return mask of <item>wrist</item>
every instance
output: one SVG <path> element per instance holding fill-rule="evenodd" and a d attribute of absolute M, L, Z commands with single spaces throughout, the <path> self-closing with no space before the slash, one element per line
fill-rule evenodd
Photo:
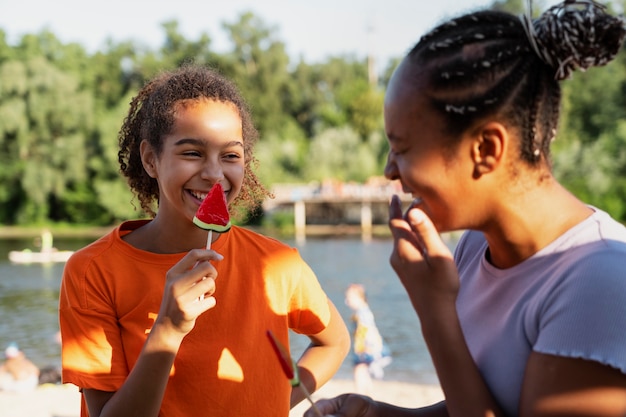
<path fill-rule="evenodd" d="M 150 331 L 145 345 L 144 350 L 150 352 L 169 352 L 175 354 L 177 353 L 185 334 L 171 328 L 170 326 L 157 320 Z"/>

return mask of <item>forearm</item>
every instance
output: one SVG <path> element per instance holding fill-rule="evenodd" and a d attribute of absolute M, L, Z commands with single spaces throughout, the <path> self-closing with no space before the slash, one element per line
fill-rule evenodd
<path fill-rule="evenodd" d="M 318 389 L 332 378 L 341 365 L 350 348 L 350 335 L 339 313 L 333 303 L 329 299 L 330 319 L 326 329 L 314 336 L 309 336 L 312 342 L 299 359 L 297 364 L 299 369 L 301 383 L 304 384 L 308 392 L 312 393 Z M 291 398 L 291 408 L 306 398 L 301 388 L 293 388 Z"/>
<path fill-rule="evenodd" d="M 309 393 L 313 393 L 331 379 L 341 365 L 346 355 L 346 350 L 342 343 L 335 345 L 328 345 L 320 346 L 310 345 L 297 362 L 301 382 L 305 387 Z M 300 387 L 293 387 L 291 398 L 291 408 L 306 398 Z"/>
<path fill-rule="evenodd" d="M 504 416 L 489 390 L 472 357 L 465 341 L 455 308 L 445 310 L 432 311 L 420 318 L 423 335 L 431 355 L 441 386 L 446 398 L 446 407 L 450 416 L 454 417 L 461 416 L 466 417 L 477 416 L 481 417 L 492 416 Z"/>
<path fill-rule="evenodd" d="M 102 407 L 100 414 L 94 414 L 90 403 L 90 412 L 92 416 L 107 417 L 122 417 L 126 416 L 141 417 L 156 417 L 159 413 L 173 363 L 182 339 L 177 335 L 173 336 L 162 330 L 159 326 L 155 326 L 152 330 L 135 365 L 123 385 Z"/>

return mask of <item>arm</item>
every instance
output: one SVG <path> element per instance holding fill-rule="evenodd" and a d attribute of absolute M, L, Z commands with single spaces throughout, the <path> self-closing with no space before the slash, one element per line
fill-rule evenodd
<path fill-rule="evenodd" d="M 423 335 L 434 363 L 440 383 L 446 398 L 446 404 L 449 415 L 454 417 L 459 416 L 499 416 L 503 415 L 474 362 L 465 341 L 457 314 L 456 299 L 460 285 L 457 271 L 451 253 L 440 237 L 433 224 L 423 211 L 413 207 L 403 217 L 398 197 L 394 196 L 390 206 L 390 226 L 394 239 L 394 248 L 390 260 L 393 268 L 403 284 L 420 319 Z"/>
<path fill-rule="evenodd" d="M 526 369 L 520 404 L 520 416 L 546 417 L 555 416 L 622 417 L 626 415 L 626 376 L 618 370 L 593 361 L 542 354 L 534 352 L 530 356 Z"/>
<path fill-rule="evenodd" d="M 330 400 L 322 400 L 317 403 L 324 414 L 346 417 L 398 417 L 419 416 L 438 417 L 499 416 L 503 415 L 482 378 L 470 354 L 461 329 L 456 310 L 456 299 L 460 285 L 456 268 L 450 251 L 440 238 L 433 224 L 421 210 L 411 207 L 406 216 L 403 216 L 399 199 L 395 195 L 391 201 L 389 225 L 394 239 L 394 248 L 390 259 L 391 265 L 403 284 L 420 319 L 423 335 L 429 349 L 446 401 L 432 406 L 418 409 L 408 409 L 373 401 L 369 398 L 352 394 L 340 396 Z M 315 417 L 314 411 L 308 410 L 304 417 Z"/>
<path fill-rule="evenodd" d="M 84 393 L 91 417 L 117 416 L 154 417 L 158 415 L 172 365 L 182 340 L 194 328 L 196 317 L 215 306 L 215 299 L 211 296 L 215 290 L 216 269 L 207 261 L 213 259 L 218 260 L 222 257 L 215 252 L 197 249 L 189 252 L 184 258 L 168 271 L 164 295 L 159 314 L 136 363 L 125 382 L 117 392 L 106 392 L 85 388 Z M 205 293 L 205 298 L 200 302 L 197 297 Z"/>
<path fill-rule="evenodd" d="M 350 348 L 350 335 L 340 314 L 332 302 L 328 300 L 330 312 L 330 319 L 328 324 L 323 331 L 315 335 L 309 336 L 312 342 L 299 359 L 297 365 L 298 365 L 301 382 L 311 394 L 327 382 L 334 374 L 341 365 Z M 295 387 L 292 391 L 291 398 L 291 406 L 292 408 L 305 398 L 304 394 L 300 388 Z"/>

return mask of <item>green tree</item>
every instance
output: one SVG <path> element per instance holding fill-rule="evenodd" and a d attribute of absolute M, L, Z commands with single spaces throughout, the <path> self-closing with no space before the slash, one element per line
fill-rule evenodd
<path fill-rule="evenodd" d="M 92 102 L 89 93 L 79 90 L 79 80 L 61 71 L 42 57 L 37 57 L 23 62 L 9 61 L 0 66 L 0 77 L 2 88 L 0 96 L 0 144 L 2 148 L 2 156 L 9 168 L 3 174 L 3 190 L 0 194 L 3 201 L 11 202 L 16 209 L 5 221 L 18 223 L 41 222 L 54 217 L 61 210 L 64 197 L 73 185 L 85 180 L 85 153 L 84 138 L 92 123 Z"/>
<path fill-rule="evenodd" d="M 260 132 L 264 135 L 273 132 L 280 132 L 283 126 L 287 125 L 290 116 L 284 105 L 289 101 L 289 93 L 293 91 L 291 86 L 292 80 L 288 69 L 289 63 L 289 58 L 285 50 L 285 45 L 276 37 L 276 29 L 268 26 L 259 18 L 249 11 L 240 15 L 239 20 L 233 23 L 222 23 L 232 44 L 232 51 L 225 55 L 222 64 L 224 72 L 236 82 L 249 103 L 251 107 Z"/>
<path fill-rule="evenodd" d="M 362 182 L 371 176 L 379 174 L 377 170 L 379 165 L 376 159 L 376 155 L 372 152 L 371 147 L 368 143 L 362 141 L 358 133 L 348 126 L 327 129 L 314 138 L 311 143 L 304 169 L 305 179 L 322 181 L 326 179 L 331 179 Z"/>
<path fill-rule="evenodd" d="M 623 50 L 611 65 L 592 69 L 585 73 L 579 72 L 574 73 L 572 79 L 563 82 L 563 102 L 561 124 L 557 138 L 553 146 L 555 176 L 571 191 L 584 201 L 602 208 L 618 219 L 626 222 L 626 210 L 624 206 L 625 190 L 626 158 L 624 154 L 626 127 L 626 57 Z"/>

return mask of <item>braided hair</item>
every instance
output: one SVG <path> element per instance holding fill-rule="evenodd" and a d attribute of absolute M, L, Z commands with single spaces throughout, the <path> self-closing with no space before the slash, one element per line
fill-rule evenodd
<path fill-rule="evenodd" d="M 164 137 L 170 133 L 175 121 L 174 114 L 178 106 L 184 101 L 215 100 L 226 103 L 232 103 L 237 109 L 242 122 L 245 160 L 245 172 L 242 189 L 235 201 L 244 209 L 254 209 L 269 193 L 261 183 L 252 168 L 258 163 L 252 154 L 253 147 L 259 135 L 253 124 L 250 111 L 235 84 L 212 69 L 194 64 L 185 64 L 178 69 L 160 74 L 146 84 L 131 101 L 130 108 L 119 133 L 119 145 L 118 158 L 121 173 L 125 176 L 131 189 L 137 196 L 143 210 L 154 217 L 155 213 L 153 206 L 159 200 L 159 189 L 157 180 L 149 176 L 143 167 L 140 152 L 140 144 L 143 139 L 147 140 L 158 156 L 162 153 Z"/>
<path fill-rule="evenodd" d="M 542 156 L 549 162 L 550 144 L 556 135 L 561 98 L 560 81 L 569 77 L 574 70 L 604 65 L 614 58 L 620 49 L 626 32 L 622 18 L 608 14 L 605 7 L 592 0 L 566 0 L 549 9 L 533 22 L 528 16 L 520 18 L 504 12 L 489 10 L 470 13 L 444 23 L 422 37 L 409 53 L 407 59 L 420 69 L 420 76 L 426 76 L 427 94 L 433 106 L 444 118 L 447 131 L 451 136 L 458 136 L 480 118 L 497 115 L 520 131 L 520 158 L 532 165 L 538 164 Z"/>

